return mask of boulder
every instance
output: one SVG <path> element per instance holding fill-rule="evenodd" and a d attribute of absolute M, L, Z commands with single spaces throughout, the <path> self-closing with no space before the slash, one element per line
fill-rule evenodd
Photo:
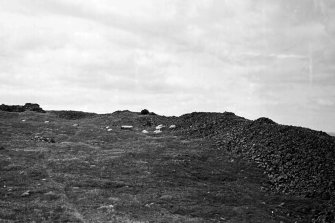
<path fill-rule="evenodd" d="M 277 123 L 270 119 L 266 117 L 262 117 L 260 118 L 259 118 L 255 120 L 254 120 L 252 124 L 260 125 L 261 124 L 277 124 Z"/>
<path fill-rule="evenodd" d="M 147 130 L 143 130 L 142 133 L 146 134 L 149 133 Z"/>
<path fill-rule="evenodd" d="M 148 115 L 149 113 L 150 112 L 146 109 L 144 109 L 141 111 L 141 115 Z"/>

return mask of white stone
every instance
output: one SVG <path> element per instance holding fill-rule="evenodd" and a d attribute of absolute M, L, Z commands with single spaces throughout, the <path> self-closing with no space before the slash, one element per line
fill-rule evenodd
<path fill-rule="evenodd" d="M 107 129 L 108 132 L 113 130 L 111 129 Z"/>
<path fill-rule="evenodd" d="M 176 125 L 170 125 L 169 129 L 172 129 L 176 128 Z"/>
<path fill-rule="evenodd" d="M 26 191 L 20 195 L 23 197 L 31 195 L 30 194 L 30 190 L 28 190 Z"/>
<path fill-rule="evenodd" d="M 24 119 L 20 121 L 24 122 L 27 120 Z"/>
<path fill-rule="evenodd" d="M 142 133 L 146 134 L 149 133 L 147 130 L 143 130 Z"/>
<path fill-rule="evenodd" d="M 114 207 L 115 206 L 111 204 L 111 205 L 100 206 L 98 209 L 103 209 L 112 210 Z"/>
<path fill-rule="evenodd" d="M 49 123 L 49 121 L 44 121 L 44 123 Z"/>
<path fill-rule="evenodd" d="M 160 130 L 155 130 L 154 133 L 157 134 L 162 133 L 162 131 Z"/>
<path fill-rule="evenodd" d="M 160 130 L 165 127 L 163 124 L 159 124 L 161 125 L 156 126 L 156 130 Z"/>
<path fill-rule="evenodd" d="M 132 129 L 134 127 L 129 125 L 124 125 L 120 127 L 122 128 L 120 129 Z"/>

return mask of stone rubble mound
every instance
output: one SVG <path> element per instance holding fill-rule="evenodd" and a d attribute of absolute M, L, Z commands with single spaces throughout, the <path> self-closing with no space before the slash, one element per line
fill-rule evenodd
<path fill-rule="evenodd" d="M 34 103 L 26 103 L 26 104 L 22 106 L 20 105 L 9 105 L 1 104 L 0 107 L 0 111 L 13 112 L 19 112 L 32 111 L 41 113 L 45 113 L 45 112 L 38 104 Z"/>
<path fill-rule="evenodd" d="M 175 125 L 172 133 L 180 135 L 184 138 L 206 138 L 210 141 L 214 148 L 232 153 L 250 160 L 256 163 L 267 175 L 272 189 L 279 192 L 283 192 L 289 194 L 297 194 L 302 196 L 325 200 L 331 203 L 335 201 L 335 137 L 330 136 L 326 133 L 305 128 L 278 124 L 270 119 L 263 117 L 252 121 L 236 115 L 231 112 L 217 113 L 195 112 L 178 117 L 154 116 L 144 116 L 128 111 L 118 111 L 111 114 L 115 121 L 114 125 L 120 125 L 127 124 L 143 130 L 143 127 L 148 127 L 154 131 L 155 127 L 161 125 L 168 126 Z"/>
<path fill-rule="evenodd" d="M 180 134 L 186 137 L 204 137 L 210 139 L 214 144 L 216 148 L 228 151 L 240 155 L 257 163 L 267 174 L 273 190 L 274 189 L 280 192 L 298 194 L 303 196 L 327 200 L 332 204 L 335 200 L 335 138 L 325 133 L 305 128 L 277 124 L 273 121 L 267 118 L 260 118 L 254 121 L 249 120 L 235 115 L 229 112 L 223 113 L 192 113 L 181 116 L 177 124 Z"/>

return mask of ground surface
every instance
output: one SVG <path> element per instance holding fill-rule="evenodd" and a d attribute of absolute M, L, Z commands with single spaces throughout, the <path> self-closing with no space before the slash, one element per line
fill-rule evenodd
<path fill-rule="evenodd" d="M 140 131 L 146 129 L 152 131 L 155 126 L 147 127 L 135 124 L 134 130 L 121 130 L 120 125 L 132 124 L 140 115 L 126 113 L 124 118 L 121 114 L 95 116 L 73 120 L 64 119 L 51 112 L 43 113 L 28 112 L 14 113 L 0 112 L 0 154 L 0 222 L 269 222 L 310 222 L 314 212 L 322 207 L 322 201 L 315 200 L 290 195 L 276 194 L 267 190 L 268 179 L 261 169 L 254 164 L 214 147 L 210 141 L 203 138 L 186 138 L 174 131 L 166 129 L 160 134 L 144 134 Z M 36 136 L 55 139 L 55 143 L 33 140 Z M 113 131 L 107 131 L 108 125 Z"/>

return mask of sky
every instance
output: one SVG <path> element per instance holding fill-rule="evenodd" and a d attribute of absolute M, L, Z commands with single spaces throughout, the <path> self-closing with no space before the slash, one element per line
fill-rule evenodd
<path fill-rule="evenodd" d="M 268 117 L 279 123 L 306 127 L 318 130 L 335 132 L 335 1 L 329 0 L 121 0 L 0 0 L 0 103 L 11 104 L 38 103 L 44 110 L 77 110 L 101 113 L 111 113 L 118 110 L 140 111 L 145 108 L 161 115 L 180 115 L 196 111 L 219 112 L 229 111 L 252 120 L 261 117 Z"/>

